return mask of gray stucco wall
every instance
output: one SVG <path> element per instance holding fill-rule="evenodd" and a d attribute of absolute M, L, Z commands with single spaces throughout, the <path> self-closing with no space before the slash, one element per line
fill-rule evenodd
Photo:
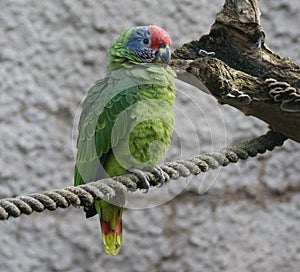
<path fill-rule="evenodd" d="M 300 185 L 299 144 L 288 140 L 284 146 L 259 157 L 180 182 L 172 182 L 163 189 L 153 190 L 147 195 L 136 193 L 129 195 L 128 208 L 124 213 L 124 243 L 118 257 L 104 255 L 101 243 L 98 218 L 86 220 L 82 211 L 74 208 L 25 216 L 0 223 L 0 270 L 8 272 L 47 271 L 291 271 L 299 271 L 300 263 Z M 90 85 L 106 73 L 106 51 L 113 40 L 126 26 L 153 24 L 159 25 L 168 31 L 173 41 L 173 48 L 208 32 L 216 14 L 223 4 L 223 0 L 213 1 L 154 1 L 95 1 L 65 0 L 59 1 L 17 0 L 13 1 L 1 0 L 0 8 L 0 198 L 9 197 L 72 185 L 74 159 L 73 124 L 80 111 L 79 105 Z M 219 106 L 214 99 L 200 91 L 185 84 L 177 82 L 176 135 L 166 160 L 188 157 L 203 151 L 216 150 L 230 143 L 260 135 L 267 131 L 267 125 L 256 119 L 244 116 L 239 112 L 227 106 Z M 300 3 L 296 1 L 277 1 L 261 1 L 262 19 L 269 47 L 283 56 L 289 56 L 300 65 L 300 16 Z M 201 194 L 212 185 L 208 194 Z"/>

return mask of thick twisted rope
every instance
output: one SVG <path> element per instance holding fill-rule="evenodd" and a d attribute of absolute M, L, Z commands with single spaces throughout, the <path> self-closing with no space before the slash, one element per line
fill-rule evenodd
<path fill-rule="evenodd" d="M 124 174 L 126 175 L 105 179 L 75 187 L 71 186 L 60 189 L 31 194 L 26 196 L 18 196 L 14 198 L 8 198 L 0 200 L 0 219 L 5 220 L 11 217 L 18 217 L 22 214 L 29 215 L 34 212 L 41 212 L 46 209 L 52 211 L 58 208 L 66 208 L 70 206 L 92 206 L 96 199 L 111 199 L 129 190 L 134 191 L 138 189 L 143 189 L 143 182 L 139 176 L 134 174 Z M 226 166 L 230 163 L 235 163 L 240 159 L 244 160 L 249 157 L 254 157 L 258 154 L 264 153 L 268 150 L 271 151 L 277 146 L 281 146 L 287 137 L 279 133 L 271 131 L 257 138 L 241 142 L 225 148 L 218 152 L 207 153 L 201 154 L 187 160 L 179 160 L 167 163 L 161 167 L 165 176 L 165 181 L 173 180 L 191 175 L 197 175 L 208 170 Z M 154 172 L 144 172 L 149 178 L 151 186 L 155 186 L 159 184 L 159 179 Z"/>

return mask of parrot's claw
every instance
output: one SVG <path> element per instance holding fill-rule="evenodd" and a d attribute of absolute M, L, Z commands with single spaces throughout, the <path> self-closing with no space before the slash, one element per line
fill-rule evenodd
<path fill-rule="evenodd" d="M 147 193 L 149 191 L 150 187 L 150 180 L 149 178 L 142 170 L 134 168 L 132 168 L 127 170 L 129 171 L 127 172 L 135 174 L 139 177 L 143 184 L 143 188 L 142 191 L 143 193 Z"/>

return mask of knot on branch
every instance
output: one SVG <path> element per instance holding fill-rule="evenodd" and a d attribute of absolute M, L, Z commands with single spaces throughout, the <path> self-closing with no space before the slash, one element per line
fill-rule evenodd
<path fill-rule="evenodd" d="M 125 193 L 129 190 L 134 191 L 138 189 L 142 189 L 144 183 L 138 175 L 132 173 L 92 182 L 75 187 L 71 186 L 61 189 L 32 194 L 25 196 L 18 196 L 14 198 L 8 198 L 0 200 L 0 220 L 5 220 L 11 217 L 18 217 L 22 214 L 30 215 L 34 212 L 41 212 L 47 209 L 52 211 L 58 208 L 66 208 L 70 206 L 82 206 L 88 209 L 93 206 L 95 200 L 103 199 L 117 204 L 118 205 L 123 205 L 125 200 Z M 240 159 L 246 159 L 263 153 L 267 150 L 272 150 L 277 146 L 281 146 L 287 137 L 279 133 L 268 131 L 265 135 L 224 148 L 221 151 L 201 154 L 187 160 L 179 160 L 167 163 L 161 167 L 166 181 L 179 179 L 181 177 L 186 177 L 190 175 L 197 175 L 208 170 L 226 166 L 230 163 L 235 163 Z M 149 177 L 150 185 L 155 186 L 161 183 L 155 172 L 144 172 Z"/>

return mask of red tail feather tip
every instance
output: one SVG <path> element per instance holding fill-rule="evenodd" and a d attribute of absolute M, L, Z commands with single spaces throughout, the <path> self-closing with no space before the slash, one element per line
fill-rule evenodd
<path fill-rule="evenodd" d="M 118 219 L 116 226 L 116 230 L 113 230 L 109 221 L 106 221 L 102 220 L 101 222 L 101 226 L 103 234 L 106 236 L 110 234 L 117 236 L 122 234 L 122 223 L 120 219 Z"/>

